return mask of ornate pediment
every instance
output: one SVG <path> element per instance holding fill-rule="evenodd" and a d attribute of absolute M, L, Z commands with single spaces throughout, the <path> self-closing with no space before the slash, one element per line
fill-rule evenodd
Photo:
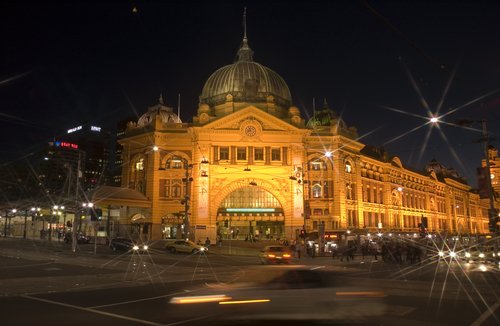
<path fill-rule="evenodd" d="M 224 130 L 240 130 L 247 136 L 252 137 L 263 131 L 296 131 L 300 129 L 276 117 L 253 106 L 250 106 L 246 108 L 208 123 L 201 127 L 201 129 Z"/>

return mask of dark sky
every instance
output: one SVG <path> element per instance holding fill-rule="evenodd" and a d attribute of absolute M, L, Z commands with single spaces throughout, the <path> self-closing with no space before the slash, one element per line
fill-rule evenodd
<path fill-rule="evenodd" d="M 432 129 L 427 141 L 430 125 L 417 128 L 426 122 L 427 110 L 448 115 L 442 121 L 453 123 L 460 119 L 487 120 L 489 132 L 500 139 L 500 19 L 500 2 L 486 1 L 295 1 L 291 2 L 193 1 L 30 2 L 4 1 L 0 4 L 1 49 L 0 54 L 0 162 L 13 162 L 85 120 L 111 130 L 119 119 L 143 114 L 163 94 L 168 105 L 177 107 L 177 96 L 181 94 L 181 119 L 191 123 L 204 83 L 215 70 L 233 62 L 242 38 L 242 8 L 247 5 L 247 23 L 249 43 L 254 52 L 254 60 L 278 72 L 288 84 L 295 103 L 306 117 L 312 113 L 313 97 L 317 107 L 321 107 L 325 98 L 331 108 L 340 114 L 349 126 L 357 127 L 363 143 L 384 147 L 390 154 L 399 156 L 405 165 L 419 169 L 432 158 L 458 170 L 472 185 L 476 186 L 475 171 L 483 156 L 482 144 L 474 142 L 481 137 L 480 132 L 444 124 Z M 472 127 L 481 128 L 477 122 Z"/>

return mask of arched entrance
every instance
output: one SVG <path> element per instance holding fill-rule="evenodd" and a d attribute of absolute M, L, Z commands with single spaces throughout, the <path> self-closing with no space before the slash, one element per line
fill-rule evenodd
<path fill-rule="evenodd" d="M 268 191 L 262 188 L 255 186 L 244 186 L 234 190 L 225 197 L 222 201 L 217 211 L 217 234 L 224 239 L 237 239 L 241 240 L 248 239 L 279 239 L 285 237 L 284 212 L 280 203 L 276 197 Z"/>

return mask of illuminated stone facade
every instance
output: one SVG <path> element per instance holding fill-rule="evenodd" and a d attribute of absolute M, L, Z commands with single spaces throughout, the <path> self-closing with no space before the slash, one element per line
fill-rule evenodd
<path fill-rule="evenodd" d="M 306 123 L 297 107 L 293 106 L 288 86 L 277 73 L 253 61 L 252 54 L 245 37 L 238 53 L 237 61 L 216 71 L 207 81 L 201 95 L 197 114 L 191 123 L 182 123 L 172 109 L 164 105 L 162 99 L 136 122 L 130 122 L 120 143 L 123 147 L 122 187 L 132 188 L 144 194 L 151 202 L 151 208 L 144 212 L 140 224 L 147 225 L 147 236 L 155 239 L 182 236 L 187 212 L 191 238 L 215 240 L 217 233 L 224 238 L 243 239 L 247 237 L 295 239 L 305 224 L 306 231 L 331 230 L 418 232 L 420 223 L 424 223 L 429 231 L 486 233 L 488 229 L 487 205 L 470 187 L 453 176 L 429 167 L 429 172 L 418 172 L 405 168 L 398 158 L 359 142 L 356 129 L 348 126 L 327 106 Z M 130 223 L 131 215 L 121 211 L 121 224 Z"/>

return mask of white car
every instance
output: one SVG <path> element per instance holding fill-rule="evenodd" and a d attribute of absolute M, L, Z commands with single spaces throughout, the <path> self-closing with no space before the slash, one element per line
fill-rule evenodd
<path fill-rule="evenodd" d="M 197 244 L 189 240 L 175 240 L 175 241 L 167 243 L 165 247 L 166 250 L 172 253 L 202 253 L 208 251 L 208 248 L 205 247 Z"/>

